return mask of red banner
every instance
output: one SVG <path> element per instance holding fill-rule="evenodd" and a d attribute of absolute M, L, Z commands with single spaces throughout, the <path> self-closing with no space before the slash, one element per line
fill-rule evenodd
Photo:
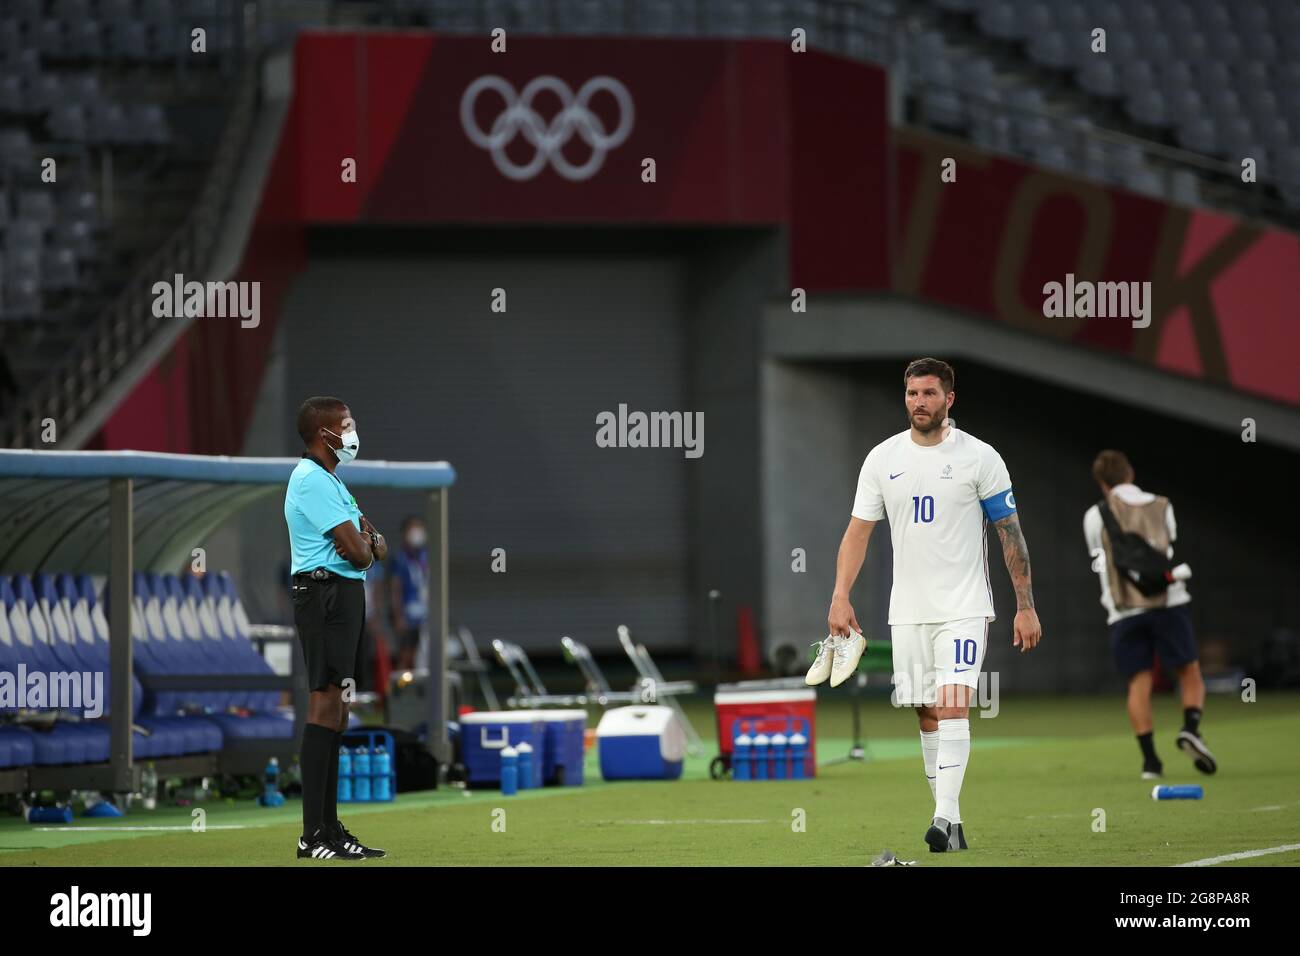
<path fill-rule="evenodd" d="M 1158 367 L 1294 405 L 1300 401 L 1300 237 L 1218 213 L 1175 206 L 1109 186 L 1042 170 L 1018 161 L 983 153 L 942 137 L 909 131 L 897 133 L 900 230 L 897 245 L 897 290 L 1033 332 L 1124 355 Z M 1149 282 L 1149 324 L 1138 328 L 1127 317 L 1045 317 L 1045 286 Z M 940 181 L 941 162 L 948 157 L 956 161 L 956 182 Z"/>

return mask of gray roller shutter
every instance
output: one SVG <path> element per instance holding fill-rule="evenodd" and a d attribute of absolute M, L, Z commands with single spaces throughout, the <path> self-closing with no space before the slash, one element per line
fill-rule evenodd
<path fill-rule="evenodd" d="M 601 449 L 595 443 L 597 412 L 619 408 L 688 411 L 683 264 L 671 257 L 424 256 L 402 257 L 314 256 L 286 302 L 289 407 L 311 394 L 334 393 L 350 402 L 357 418 L 363 456 L 372 459 L 448 459 L 459 475 L 451 494 L 451 616 L 473 628 L 482 648 L 492 636 L 516 640 L 528 649 L 555 653 L 561 635 L 570 634 L 598 649 L 616 649 L 615 625 L 626 622 L 651 648 L 684 648 L 687 643 L 687 462 L 680 449 Z M 397 542 L 397 521 L 415 505 L 411 494 L 369 492 L 362 508 Z M 508 312 L 498 315 L 489 309 L 493 288 L 505 289 Z M 505 548 L 507 573 L 490 571 L 492 549 Z"/>

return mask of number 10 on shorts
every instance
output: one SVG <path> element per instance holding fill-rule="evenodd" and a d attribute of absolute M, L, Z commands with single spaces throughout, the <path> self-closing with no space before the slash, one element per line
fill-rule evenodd
<path fill-rule="evenodd" d="M 972 639 L 960 640 L 962 639 L 954 639 L 955 663 L 960 664 L 974 665 L 976 663 L 978 650 L 976 641 Z"/>

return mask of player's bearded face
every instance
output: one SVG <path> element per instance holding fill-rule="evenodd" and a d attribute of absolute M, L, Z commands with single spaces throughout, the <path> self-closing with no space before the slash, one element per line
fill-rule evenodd
<path fill-rule="evenodd" d="M 907 409 L 910 423 L 916 431 L 925 434 L 942 427 L 943 423 L 948 416 L 946 396 L 941 394 L 931 399 L 921 398 L 909 400 L 907 404 Z"/>

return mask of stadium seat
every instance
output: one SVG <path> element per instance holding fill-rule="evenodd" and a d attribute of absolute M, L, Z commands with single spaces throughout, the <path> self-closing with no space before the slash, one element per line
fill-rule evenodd
<path fill-rule="evenodd" d="M 1110 58 L 1096 57 L 1086 62 L 1080 71 L 1078 77 L 1079 85 L 1086 91 L 1096 96 L 1110 98 L 1117 96 L 1121 90 L 1121 79 Z"/>

